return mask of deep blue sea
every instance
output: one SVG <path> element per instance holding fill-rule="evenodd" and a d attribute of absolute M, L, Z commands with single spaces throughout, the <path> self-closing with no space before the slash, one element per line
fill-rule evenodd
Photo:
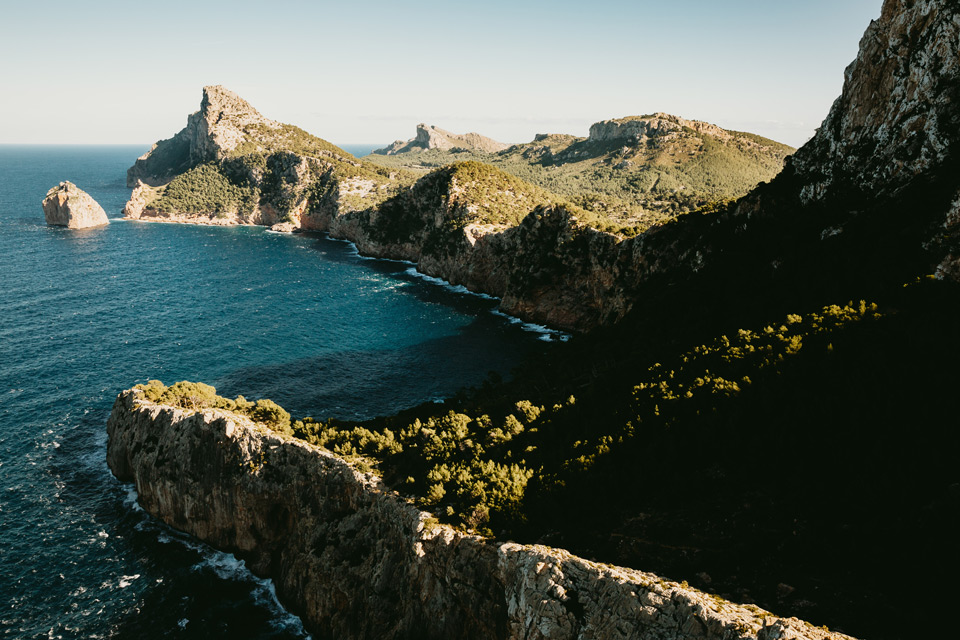
<path fill-rule="evenodd" d="M 206 381 L 224 395 L 272 398 L 299 416 L 367 418 L 450 395 L 464 385 L 479 384 L 491 370 L 504 374 L 530 351 L 550 347 L 533 328 L 492 313 L 497 302 L 419 278 L 409 264 L 360 258 L 352 245 L 318 236 L 283 235 L 252 227 L 220 228 L 116 220 L 128 195 L 124 173 L 144 147 L 0 147 L 0 638 L 304 638 L 301 624 L 276 602 L 270 583 L 253 578 L 240 562 L 163 526 L 138 509 L 131 488 L 114 480 L 105 463 L 105 423 L 117 392 L 148 379 Z M 97 199 L 114 220 L 108 227 L 78 231 L 46 227 L 40 203 L 47 189 L 70 179 Z"/>

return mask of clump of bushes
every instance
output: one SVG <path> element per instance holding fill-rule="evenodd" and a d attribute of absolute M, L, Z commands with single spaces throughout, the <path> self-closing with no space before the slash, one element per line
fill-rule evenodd
<path fill-rule="evenodd" d="M 251 211 L 255 205 L 257 193 L 253 187 L 236 185 L 225 176 L 216 163 L 206 163 L 193 168 L 175 178 L 164 187 L 161 196 L 147 205 L 160 212 L 173 213 L 189 213 L 214 215 L 222 217 L 228 214 Z"/>
<path fill-rule="evenodd" d="M 242 396 L 232 399 L 219 396 L 213 386 L 199 382 L 179 381 L 168 387 L 158 380 L 151 380 L 133 387 L 142 391 L 145 399 L 157 403 L 197 411 L 209 408 L 221 409 L 244 415 L 259 423 L 269 426 L 273 430 L 289 435 L 293 434 L 290 414 L 272 400 L 264 399 L 249 401 Z"/>

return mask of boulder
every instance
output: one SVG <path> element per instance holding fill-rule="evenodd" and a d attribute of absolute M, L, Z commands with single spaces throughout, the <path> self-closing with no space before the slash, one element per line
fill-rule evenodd
<path fill-rule="evenodd" d="M 69 181 L 65 181 L 50 189 L 42 203 L 42 206 L 47 224 L 54 226 L 64 226 L 71 229 L 77 229 L 107 225 L 109 221 L 103 208 L 88 194 Z"/>

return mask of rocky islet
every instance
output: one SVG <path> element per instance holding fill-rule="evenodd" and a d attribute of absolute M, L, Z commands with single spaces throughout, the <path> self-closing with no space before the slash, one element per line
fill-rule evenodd
<path fill-rule="evenodd" d="M 42 207 L 47 225 L 62 226 L 71 229 L 82 229 L 107 225 L 109 221 L 104 210 L 91 196 L 71 182 L 65 181 L 49 190 L 42 202 Z"/>

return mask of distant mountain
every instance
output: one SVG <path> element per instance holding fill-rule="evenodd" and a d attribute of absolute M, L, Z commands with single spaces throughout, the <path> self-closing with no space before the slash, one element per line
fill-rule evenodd
<path fill-rule="evenodd" d="M 471 159 L 485 162 L 572 200 L 578 205 L 617 218 L 624 223 L 636 222 L 644 214 L 669 215 L 695 209 L 713 201 L 733 199 L 744 195 L 759 183 L 770 180 L 779 173 L 787 156 L 794 152 L 794 148 L 754 134 L 727 130 L 715 125 L 661 113 L 602 121 L 592 125 L 587 138 L 563 134 L 538 134 L 532 142 L 495 150 L 483 149 L 479 145 L 427 144 L 428 130 L 418 130 L 418 137 L 404 145 L 395 144 L 369 159 L 381 165 L 423 171 L 461 160 Z"/>
<path fill-rule="evenodd" d="M 430 150 L 451 151 L 457 152 L 470 151 L 489 153 L 501 151 L 511 146 L 476 133 L 455 134 L 436 127 L 421 123 L 417 125 L 416 136 L 408 141 L 399 140 L 385 148 L 373 150 L 371 154 L 382 155 L 392 155 L 412 153 Z"/>

